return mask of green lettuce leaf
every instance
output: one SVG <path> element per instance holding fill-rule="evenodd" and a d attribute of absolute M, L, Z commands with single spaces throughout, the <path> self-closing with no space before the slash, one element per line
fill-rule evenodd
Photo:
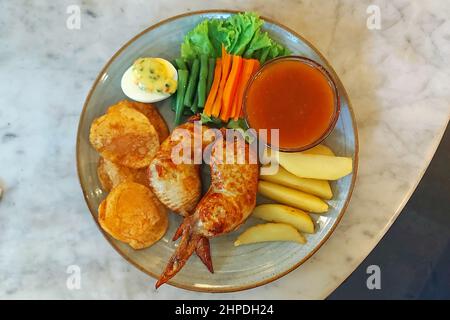
<path fill-rule="evenodd" d="M 222 126 L 222 122 L 221 119 L 210 116 L 208 116 L 203 113 L 200 114 L 201 118 L 200 120 L 203 125 L 207 125 L 211 127 L 220 127 Z"/>
<path fill-rule="evenodd" d="M 208 56 L 215 56 L 214 48 L 210 40 L 209 35 L 209 24 L 208 20 L 205 20 L 200 23 L 192 30 L 185 36 L 184 41 L 181 46 L 181 54 L 182 58 L 190 60 L 200 55 L 204 54 Z"/>
<path fill-rule="evenodd" d="M 271 47 L 272 45 L 272 41 L 269 36 L 267 32 L 261 32 L 259 29 L 254 35 L 244 54 L 244 58 L 253 58 L 254 53 L 258 50 L 263 49 L 267 47 Z"/>
<path fill-rule="evenodd" d="M 255 138 L 251 133 L 247 131 L 249 128 L 246 123 L 244 119 L 241 118 L 236 121 L 237 120 L 230 120 L 227 125 L 227 128 L 235 130 L 241 134 L 248 143 L 252 143 L 253 142 Z"/>
<path fill-rule="evenodd" d="M 230 53 L 237 55 L 242 55 L 251 41 L 256 32 L 260 29 L 264 22 L 254 13 L 245 12 L 247 13 L 239 13 L 234 15 L 228 20 L 230 27 L 237 31 L 238 36 L 233 46 L 229 48 L 227 48 Z"/>
<path fill-rule="evenodd" d="M 228 122 L 227 127 L 227 128 L 232 129 L 240 129 L 247 130 L 248 128 L 247 124 L 243 118 L 239 118 L 238 120 L 233 120 L 233 119 Z"/>
<path fill-rule="evenodd" d="M 226 48 L 227 49 L 235 43 L 237 37 L 236 30 L 230 28 L 225 24 L 226 20 L 220 19 L 213 19 L 209 21 L 209 37 L 212 44 L 214 48 L 215 56 L 220 58 L 221 54 L 222 43 Z"/>
<path fill-rule="evenodd" d="M 232 15 L 226 19 L 216 19 L 204 20 L 186 35 L 181 46 L 181 57 L 189 61 L 203 54 L 212 57 L 220 57 L 223 44 L 228 53 L 236 55 L 240 55 L 246 58 L 257 58 L 262 62 L 283 55 L 289 54 L 289 51 L 282 46 L 271 39 L 267 32 L 262 32 L 261 28 L 264 22 L 256 13 L 246 12 Z"/>

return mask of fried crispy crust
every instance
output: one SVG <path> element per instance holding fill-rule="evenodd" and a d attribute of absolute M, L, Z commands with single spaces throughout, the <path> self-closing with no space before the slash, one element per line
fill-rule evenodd
<path fill-rule="evenodd" d="M 196 152 L 194 149 L 194 123 L 188 122 L 177 127 L 172 133 L 161 145 L 156 155 L 150 164 L 148 172 L 149 175 L 150 187 L 163 204 L 173 211 L 182 215 L 187 216 L 191 214 L 195 208 L 201 196 L 201 187 L 200 166 L 196 164 L 180 163 L 178 164 L 173 162 L 172 155 L 173 148 L 178 147 L 182 144 L 188 143 L 185 147 L 192 150 L 191 156 Z M 203 134 L 209 128 L 203 125 L 201 128 L 203 135 L 201 149 L 205 148 L 209 144 L 213 141 L 214 137 L 210 137 Z M 190 133 L 191 140 L 178 138 L 176 132 L 181 129 Z M 196 118 L 192 118 L 191 121 L 197 120 Z"/>
<path fill-rule="evenodd" d="M 149 180 L 146 168 L 138 169 L 129 168 L 112 162 L 100 156 L 97 168 L 98 177 L 103 189 L 108 192 L 115 187 L 121 183 L 126 181 L 131 182 L 135 182 L 147 186 L 149 185 Z"/>
<path fill-rule="evenodd" d="M 168 226 L 168 221 L 167 212 L 165 208 L 156 198 L 149 188 L 134 182 L 123 182 L 111 191 L 107 198 L 100 204 L 98 219 L 100 224 L 103 229 L 116 239 L 129 244 L 133 249 L 143 249 L 153 244 L 162 238 L 166 231 Z"/>
<path fill-rule="evenodd" d="M 159 138 L 159 142 L 162 143 L 169 135 L 169 130 L 167 125 L 165 121 L 155 106 L 151 104 L 142 103 L 133 101 L 126 100 L 122 100 L 116 104 L 109 107 L 108 112 L 113 112 L 121 108 L 131 108 L 142 113 L 150 122 L 154 127 L 157 133 Z"/>
<path fill-rule="evenodd" d="M 238 148 L 231 153 L 236 152 L 234 155 L 234 162 L 241 157 L 245 160 L 245 164 L 241 164 L 235 163 L 227 164 L 225 157 L 220 162 L 217 154 L 218 148 L 213 150 L 211 161 L 211 185 L 206 195 L 203 197 L 198 205 L 194 214 L 201 222 L 201 234 L 208 237 L 215 237 L 232 231 L 239 227 L 247 218 L 254 209 L 256 202 L 257 187 L 259 172 L 259 168 L 258 164 L 252 164 L 249 162 L 251 150 L 246 142 L 243 149 Z M 225 144 L 223 144 L 221 153 L 223 157 L 226 155 L 227 151 Z"/>
<path fill-rule="evenodd" d="M 170 137 L 164 141 L 150 165 L 148 171 L 150 186 L 152 190 L 160 200 L 163 203 L 171 210 L 184 216 L 191 214 L 200 199 L 201 193 L 201 182 L 199 166 L 194 164 L 183 164 L 185 163 L 175 164 L 172 160 L 171 153 L 173 147 L 180 143 L 180 141 L 175 141 Z M 193 132 L 193 123 L 187 123 L 177 128 L 182 128 Z"/>
<path fill-rule="evenodd" d="M 111 178 L 107 169 L 106 162 L 107 161 L 111 163 L 113 163 L 107 160 L 106 160 L 102 157 L 100 157 L 97 166 L 97 173 L 102 189 L 108 192 L 113 188 L 113 183 Z"/>
<path fill-rule="evenodd" d="M 194 251 L 200 252 L 208 252 L 208 238 L 219 236 L 232 231 L 239 227 L 247 218 L 255 208 L 259 169 L 258 164 L 251 161 L 256 159 L 256 155 L 245 142 L 243 136 L 239 136 L 237 140 L 237 147 L 229 149 L 221 140 L 216 140 L 211 156 L 211 186 L 197 206 L 193 214 L 185 218 L 174 236 L 181 237 L 181 241 L 169 261 L 156 284 L 156 289 L 166 282 L 180 271 Z M 212 267 L 211 261 L 206 260 L 205 264 Z"/>
<path fill-rule="evenodd" d="M 116 110 L 108 113 L 94 120 L 91 126 L 90 133 L 90 141 L 93 147 L 105 158 L 115 163 L 132 168 L 142 168 L 148 166 L 159 148 L 159 139 L 155 129 L 143 114 L 131 108 L 119 108 Z"/>

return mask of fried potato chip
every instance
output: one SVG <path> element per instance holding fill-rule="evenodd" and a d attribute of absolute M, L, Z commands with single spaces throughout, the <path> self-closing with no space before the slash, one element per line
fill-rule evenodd
<path fill-rule="evenodd" d="M 106 161 L 110 162 L 111 161 L 106 160 L 102 157 L 100 157 L 97 166 L 97 174 L 101 185 L 104 190 L 108 192 L 113 188 L 113 183 L 107 169 Z"/>
<path fill-rule="evenodd" d="M 131 108 L 120 108 L 115 111 L 110 112 L 94 120 L 91 126 L 90 133 L 90 141 L 93 147 L 105 158 L 115 163 L 132 168 L 142 168 L 148 166 L 155 155 L 159 147 L 159 139 L 155 129 L 143 114 Z"/>
<path fill-rule="evenodd" d="M 98 208 L 98 217 L 100 221 L 100 216 L 102 216 L 101 220 L 102 219 L 106 218 L 105 217 L 106 209 L 106 199 L 104 199 L 100 204 Z"/>
<path fill-rule="evenodd" d="M 168 220 L 167 211 L 163 205 L 158 201 L 155 195 L 151 192 L 149 188 L 134 182 L 123 182 L 113 189 L 104 201 L 100 205 L 98 219 L 102 228 L 117 240 L 127 243 L 134 249 L 141 249 L 149 246 L 160 240 L 167 230 L 168 226 Z"/>
<path fill-rule="evenodd" d="M 104 190 L 109 191 L 121 183 L 127 181 L 131 182 L 135 182 L 149 187 L 149 177 L 147 173 L 147 168 L 135 169 L 126 167 L 112 162 L 100 156 L 97 168 L 98 177 L 102 186 Z"/>
<path fill-rule="evenodd" d="M 159 142 L 161 143 L 170 135 L 169 129 L 165 121 L 155 106 L 151 104 L 142 103 L 133 101 L 126 100 L 122 100 L 116 104 L 109 107 L 108 112 L 113 112 L 121 108 L 131 108 L 135 110 L 140 112 L 147 117 L 147 118 L 154 127 L 157 133 L 159 138 Z"/>

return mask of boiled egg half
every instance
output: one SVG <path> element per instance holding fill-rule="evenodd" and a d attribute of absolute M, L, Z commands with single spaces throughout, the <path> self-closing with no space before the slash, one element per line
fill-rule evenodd
<path fill-rule="evenodd" d="M 161 58 L 143 57 L 136 60 L 133 64 L 123 75 L 121 81 L 121 87 L 125 95 L 133 100 L 145 103 L 151 103 L 160 101 L 167 98 L 176 91 L 178 78 L 176 69 L 170 62 Z"/>

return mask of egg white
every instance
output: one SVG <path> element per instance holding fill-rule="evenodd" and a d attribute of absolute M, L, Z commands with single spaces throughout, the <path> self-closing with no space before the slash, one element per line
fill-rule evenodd
<path fill-rule="evenodd" d="M 126 70 L 122 77 L 121 82 L 121 87 L 125 95 L 131 99 L 139 102 L 148 103 L 152 103 L 156 102 L 161 101 L 169 97 L 172 94 L 162 93 L 152 93 L 142 90 L 135 82 L 135 78 L 131 67 Z M 178 77 L 177 72 L 174 66 L 168 61 L 164 59 L 160 58 L 156 58 L 165 65 L 167 69 L 171 72 L 175 81 L 177 81 Z"/>

